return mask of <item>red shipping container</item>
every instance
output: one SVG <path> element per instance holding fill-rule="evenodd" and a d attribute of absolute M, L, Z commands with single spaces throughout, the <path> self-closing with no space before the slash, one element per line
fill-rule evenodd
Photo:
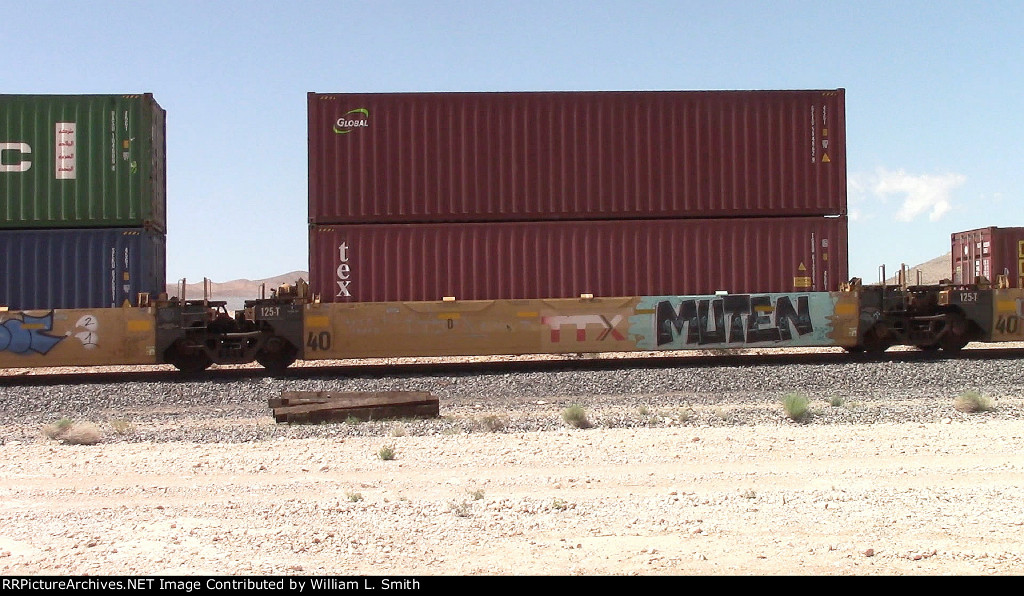
<path fill-rule="evenodd" d="M 997 227 L 988 227 L 951 234 L 951 261 L 953 282 L 959 284 L 972 284 L 977 276 L 983 276 L 995 283 L 997 275 L 1006 274 L 1011 287 L 1024 287 L 1024 227 L 1001 228 Z"/>
<path fill-rule="evenodd" d="M 844 89 L 805 91 L 708 91 L 326 94 L 308 94 L 309 220 L 313 224 L 657 218 L 842 215 L 847 213 L 846 148 Z"/>
<path fill-rule="evenodd" d="M 809 218 L 704 219 L 471 223 L 461 224 L 384 224 L 311 227 L 310 232 L 310 290 L 325 302 L 435 301 L 450 296 L 463 300 L 568 298 L 590 293 L 596 296 L 678 295 L 710 294 L 722 290 L 732 293 L 814 291 L 834 290 L 847 279 L 847 218 Z"/>

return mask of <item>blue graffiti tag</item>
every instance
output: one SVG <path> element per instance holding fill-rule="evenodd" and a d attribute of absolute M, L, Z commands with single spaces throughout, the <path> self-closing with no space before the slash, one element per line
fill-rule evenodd
<path fill-rule="evenodd" d="M 834 300 L 828 293 L 778 294 L 753 294 L 710 296 L 642 297 L 637 309 L 645 314 L 630 316 L 630 332 L 637 337 L 637 346 L 643 349 L 671 349 L 781 345 L 797 346 L 832 345 L 830 316 L 834 310 Z"/>
<path fill-rule="evenodd" d="M 63 340 L 66 336 L 55 336 L 45 333 L 53 329 L 53 311 L 41 318 L 22 314 L 22 319 L 10 319 L 0 324 L 0 351 L 7 351 L 18 354 L 26 354 L 33 352 L 46 355 L 57 343 Z"/>

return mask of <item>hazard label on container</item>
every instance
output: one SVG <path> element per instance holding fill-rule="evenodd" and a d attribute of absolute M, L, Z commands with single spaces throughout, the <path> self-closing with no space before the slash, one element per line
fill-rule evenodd
<path fill-rule="evenodd" d="M 795 288 L 809 288 L 813 285 L 811 279 L 808 275 L 803 277 L 794 277 L 794 282 L 793 284 Z"/>
<path fill-rule="evenodd" d="M 73 180 L 77 178 L 77 144 L 76 122 L 56 122 L 55 127 L 55 179 L 62 180 Z"/>

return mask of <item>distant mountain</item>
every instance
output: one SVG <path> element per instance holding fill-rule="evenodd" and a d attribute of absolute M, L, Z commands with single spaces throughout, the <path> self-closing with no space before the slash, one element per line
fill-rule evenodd
<path fill-rule="evenodd" d="M 269 296 L 272 289 L 276 289 L 283 284 L 295 284 L 296 280 L 301 279 L 308 281 L 309 276 L 307 271 L 294 271 L 289 273 L 259 280 L 240 279 L 221 283 L 212 283 L 212 294 L 210 298 L 214 300 L 225 300 L 234 301 L 255 298 L 259 297 L 260 287 L 265 284 L 266 295 Z M 186 280 L 185 293 L 185 299 L 202 299 L 204 294 L 204 284 L 202 280 L 192 283 L 191 280 Z M 177 282 L 168 282 L 166 289 L 168 296 L 178 296 L 179 291 Z"/>
<path fill-rule="evenodd" d="M 918 265 L 908 268 L 908 283 L 911 285 L 917 285 L 917 271 L 921 270 L 921 283 L 925 285 L 931 285 L 936 284 L 942 279 L 950 279 L 952 275 L 951 268 L 952 258 L 950 252 Z M 890 276 L 886 281 L 890 284 L 896 284 L 898 271 L 886 271 L 886 274 Z M 877 283 L 877 277 L 873 280 L 864 279 L 864 283 Z"/>

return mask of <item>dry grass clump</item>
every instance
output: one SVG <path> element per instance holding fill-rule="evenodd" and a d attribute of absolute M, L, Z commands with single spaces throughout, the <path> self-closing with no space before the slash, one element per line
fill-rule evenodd
<path fill-rule="evenodd" d="M 58 439 L 66 433 L 73 423 L 71 419 L 64 417 L 53 423 L 47 424 L 42 427 L 42 431 L 43 435 L 50 439 Z"/>
<path fill-rule="evenodd" d="M 993 408 L 992 400 L 982 395 L 979 391 L 966 391 L 957 397 L 954 401 L 954 408 L 958 411 L 966 413 L 973 413 L 987 411 Z"/>
<path fill-rule="evenodd" d="M 475 423 L 477 426 L 490 432 L 500 432 L 506 427 L 506 421 L 504 417 L 496 415 L 487 415 Z"/>
<path fill-rule="evenodd" d="M 135 430 L 134 424 L 126 420 L 120 419 L 110 420 L 110 424 L 115 433 L 123 436 L 133 434 Z"/>
<path fill-rule="evenodd" d="M 93 445 L 102 442 L 102 434 L 98 426 L 90 422 L 75 422 L 65 417 L 54 423 L 44 425 L 42 431 L 47 438 L 57 440 L 63 444 L 80 445 Z"/>
<path fill-rule="evenodd" d="M 394 459 L 397 455 L 395 448 L 391 445 L 383 445 L 378 452 L 378 458 L 383 461 L 389 461 Z"/>
<path fill-rule="evenodd" d="M 782 402 L 786 416 L 792 420 L 798 422 L 805 421 L 809 415 L 809 400 L 807 396 L 800 393 L 789 393 L 783 397 Z"/>
<path fill-rule="evenodd" d="M 583 429 L 592 427 L 592 425 L 587 416 L 585 409 L 578 404 L 574 404 L 562 410 L 562 418 L 569 426 Z"/>
<path fill-rule="evenodd" d="M 454 501 L 450 501 L 450 511 L 458 517 L 470 517 L 472 514 L 472 509 L 471 504 L 465 501 L 460 502 Z"/>

